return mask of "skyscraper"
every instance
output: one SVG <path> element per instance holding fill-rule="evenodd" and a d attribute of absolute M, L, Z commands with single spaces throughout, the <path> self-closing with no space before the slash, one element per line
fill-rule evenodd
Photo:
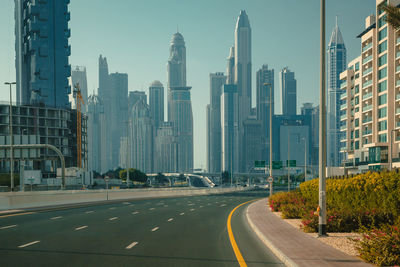
<path fill-rule="evenodd" d="M 257 120 L 261 121 L 261 131 L 262 139 L 261 143 L 266 145 L 263 145 L 262 154 L 262 159 L 269 162 L 269 141 L 270 113 L 270 105 L 272 105 L 272 116 L 274 116 L 274 69 L 268 69 L 268 65 L 263 65 L 256 73 L 256 99 L 257 103 L 256 110 L 257 108 L 256 115 Z"/>
<path fill-rule="evenodd" d="M 102 57 L 102 55 L 100 55 L 99 58 L 99 81 L 98 96 L 102 99 L 103 99 L 110 96 L 107 95 L 107 93 L 109 86 L 109 75 L 107 59 L 106 57 Z"/>
<path fill-rule="evenodd" d="M 178 32 L 173 35 L 170 45 L 170 57 L 167 64 L 168 88 L 168 121 L 173 123 L 174 133 L 178 141 L 178 153 L 177 172 L 187 172 L 193 170 L 193 119 L 190 92 L 191 87 L 186 87 L 186 48 L 183 36 Z"/>
<path fill-rule="evenodd" d="M 71 91 L 68 80 L 71 75 L 71 67 L 68 61 L 71 52 L 71 48 L 68 42 L 70 35 L 70 30 L 68 27 L 70 16 L 68 9 L 69 0 L 29 1 L 19 0 L 15 0 L 15 34 L 16 62 L 17 104 L 36 104 L 60 108 L 69 108 L 70 106 L 68 95 Z"/>
<path fill-rule="evenodd" d="M 71 79 L 73 88 L 76 84 L 79 84 L 79 86 L 84 103 L 82 109 L 83 112 L 87 112 L 88 96 L 87 82 L 86 67 L 82 66 L 73 66 L 73 68 L 71 72 Z"/>
<path fill-rule="evenodd" d="M 171 87 L 186 87 L 186 49 L 184 39 L 182 35 L 178 32 L 173 35 L 170 44 L 170 56 L 167 65 L 168 87 L 168 121 L 171 121 L 170 107 L 172 99 L 171 94 Z"/>
<path fill-rule="evenodd" d="M 156 172 L 176 172 L 177 168 L 178 156 L 178 143 L 176 135 L 175 136 L 174 131 L 173 122 L 163 122 L 157 130 L 157 134 L 155 140 L 155 159 L 156 164 L 155 169 Z"/>
<path fill-rule="evenodd" d="M 144 101 L 147 105 L 147 97 L 145 92 L 143 91 L 129 91 L 128 98 L 128 107 L 129 113 L 131 112 L 134 105 L 140 100 L 144 100 Z"/>
<path fill-rule="evenodd" d="M 221 173 L 221 108 L 221 99 L 222 87 L 226 82 L 227 77 L 221 71 L 216 73 L 210 73 L 210 95 L 209 116 L 207 116 L 208 130 L 209 136 L 207 140 L 208 162 L 208 171 L 212 173 Z"/>
<path fill-rule="evenodd" d="M 296 115 L 297 111 L 297 82 L 295 78 L 294 72 L 291 72 L 288 67 L 284 67 L 279 74 L 280 82 L 281 97 L 282 105 L 282 115 Z"/>
<path fill-rule="evenodd" d="M 155 81 L 150 85 L 149 90 L 149 100 L 150 110 L 151 116 L 154 122 L 155 129 L 156 129 L 160 126 L 163 121 L 164 123 L 164 89 L 163 84 L 159 81 Z"/>
<path fill-rule="evenodd" d="M 132 137 L 131 148 L 131 155 L 132 162 L 130 166 L 134 168 L 138 169 L 146 173 L 150 173 L 154 171 L 154 128 L 153 122 L 151 117 L 150 110 L 149 106 L 143 100 L 139 100 L 133 107 L 132 111 L 132 120 L 131 133 Z"/>
<path fill-rule="evenodd" d="M 340 114 L 341 99 L 340 101 L 341 94 L 344 90 L 340 89 L 340 79 L 339 75 L 346 69 L 346 50 L 342 36 L 336 20 L 336 25 L 332 33 L 327 52 L 328 54 L 328 81 L 327 126 L 327 166 L 339 166 L 341 162 L 340 155 L 340 141 L 341 137 L 340 132 L 340 120 L 341 112 Z"/>

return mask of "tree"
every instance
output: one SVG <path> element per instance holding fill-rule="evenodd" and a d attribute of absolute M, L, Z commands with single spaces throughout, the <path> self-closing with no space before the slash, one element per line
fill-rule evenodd
<path fill-rule="evenodd" d="M 178 178 L 178 180 L 182 181 L 186 181 L 186 176 L 184 174 L 180 174 Z"/>
<path fill-rule="evenodd" d="M 385 11 L 386 13 L 386 19 L 387 23 L 397 30 L 400 29 L 400 8 L 398 7 L 384 4 L 379 7 L 379 8 L 381 11 Z"/>
<path fill-rule="evenodd" d="M 169 181 L 166 177 L 166 176 L 161 173 L 158 173 L 156 177 L 155 178 L 156 183 L 160 184 L 164 184 L 165 182 L 169 183 Z"/>

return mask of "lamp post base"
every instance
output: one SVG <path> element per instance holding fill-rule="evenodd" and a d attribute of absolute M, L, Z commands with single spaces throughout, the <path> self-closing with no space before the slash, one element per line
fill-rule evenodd
<path fill-rule="evenodd" d="M 318 237 L 327 237 L 328 235 L 326 229 L 326 224 L 319 224 L 318 227 Z"/>

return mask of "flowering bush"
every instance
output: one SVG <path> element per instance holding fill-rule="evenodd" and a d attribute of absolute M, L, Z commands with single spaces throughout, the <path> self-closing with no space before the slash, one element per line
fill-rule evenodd
<path fill-rule="evenodd" d="M 375 229 L 367 231 L 360 240 L 355 240 L 357 244 L 357 249 L 360 254 L 360 257 L 367 261 L 375 264 L 379 266 L 387 266 L 400 265 L 400 228 L 397 226 L 386 226 L 381 229 Z"/>

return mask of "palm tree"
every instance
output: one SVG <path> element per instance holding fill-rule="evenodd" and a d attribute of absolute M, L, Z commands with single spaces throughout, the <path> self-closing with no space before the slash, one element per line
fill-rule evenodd
<path fill-rule="evenodd" d="M 397 30 L 400 29 L 400 8 L 395 6 L 387 5 L 382 5 L 380 8 L 381 10 L 386 12 L 386 19 L 387 23 L 391 25 L 393 28 Z"/>

